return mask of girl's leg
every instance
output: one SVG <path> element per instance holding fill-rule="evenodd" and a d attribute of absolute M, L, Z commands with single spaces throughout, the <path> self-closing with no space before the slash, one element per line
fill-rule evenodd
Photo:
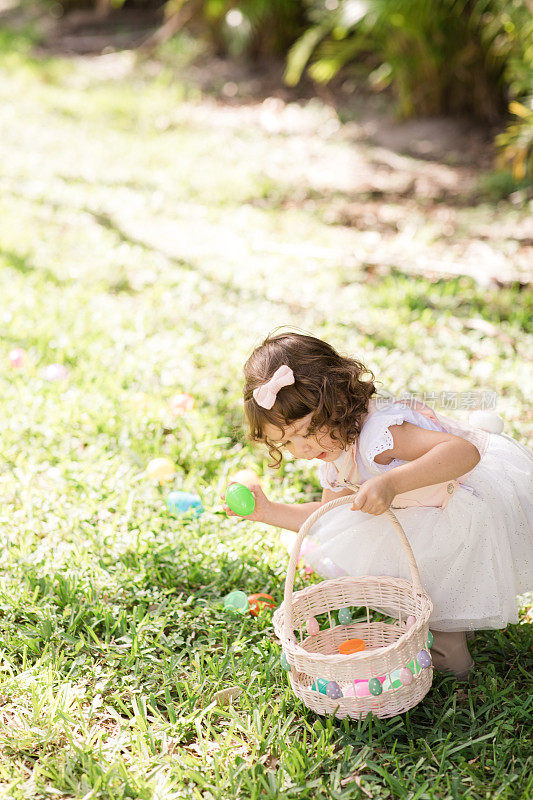
<path fill-rule="evenodd" d="M 433 664 L 438 671 L 453 673 L 458 680 L 465 680 L 472 669 L 474 662 L 468 649 L 465 632 L 454 632 L 432 631 L 434 639 L 433 646 L 431 649 L 431 653 Z"/>

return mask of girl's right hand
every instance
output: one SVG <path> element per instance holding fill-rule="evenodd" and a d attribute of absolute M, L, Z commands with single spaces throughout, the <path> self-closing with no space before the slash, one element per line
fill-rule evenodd
<path fill-rule="evenodd" d="M 266 522 L 268 518 L 268 513 L 272 502 L 267 498 L 258 482 L 247 481 L 242 483 L 253 493 L 255 500 L 255 509 L 251 514 L 244 517 L 237 514 L 230 509 L 225 502 L 225 492 L 219 496 L 223 502 L 223 508 L 227 515 L 235 518 L 261 522 Z"/>

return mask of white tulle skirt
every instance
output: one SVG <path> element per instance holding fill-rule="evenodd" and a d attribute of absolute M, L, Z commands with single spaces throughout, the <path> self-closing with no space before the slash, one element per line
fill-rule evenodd
<path fill-rule="evenodd" d="M 533 588 L 533 453 L 508 436 L 491 434 L 488 449 L 465 483 L 458 489 L 446 508 L 411 508 L 394 510 L 409 540 L 419 567 L 422 582 L 432 599 L 434 608 L 430 623 L 435 630 L 450 631 L 502 628 L 518 621 L 517 596 Z M 409 570 L 394 530 L 386 518 L 351 510 L 348 504 L 324 514 L 314 526 L 303 549 L 304 561 L 325 579 L 344 575 L 386 575 L 409 578 Z"/>

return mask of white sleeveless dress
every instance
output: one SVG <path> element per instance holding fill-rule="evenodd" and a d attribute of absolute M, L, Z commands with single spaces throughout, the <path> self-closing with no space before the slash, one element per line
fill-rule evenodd
<path fill-rule="evenodd" d="M 432 507 L 393 509 L 408 537 L 420 570 L 422 582 L 432 599 L 435 608 L 429 624 L 436 630 L 453 631 L 499 628 L 518 621 L 517 595 L 533 589 L 533 453 L 505 434 L 489 434 L 489 444 L 480 461 L 455 492 L 445 508 Z M 346 575 L 386 575 L 409 578 L 407 563 L 391 525 L 385 517 L 352 510 L 349 504 L 329 512 L 315 523 L 302 549 L 304 562 L 325 579 Z M 405 405 L 383 407 L 370 416 L 361 429 L 356 457 L 360 482 L 406 462 L 395 459 L 388 465 L 375 464 L 374 457 L 392 446 L 392 436 L 388 428 L 406 421 L 426 429 L 441 431 L 445 429 L 413 409 Z M 321 486 L 337 491 L 331 484 L 337 472 L 334 464 L 322 462 L 319 468 Z"/>

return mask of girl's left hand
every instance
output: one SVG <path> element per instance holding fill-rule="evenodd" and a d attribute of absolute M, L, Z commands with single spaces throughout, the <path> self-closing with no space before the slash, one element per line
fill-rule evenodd
<path fill-rule="evenodd" d="M 361 485 L 352 505 L 350 510 L 360 510 L 366 513 L 375 515 L 379 515 L 388 510 L 396 493 L 393 488 L 389 475 L 386 474 L 373 477 L 367 480 Z"/>

